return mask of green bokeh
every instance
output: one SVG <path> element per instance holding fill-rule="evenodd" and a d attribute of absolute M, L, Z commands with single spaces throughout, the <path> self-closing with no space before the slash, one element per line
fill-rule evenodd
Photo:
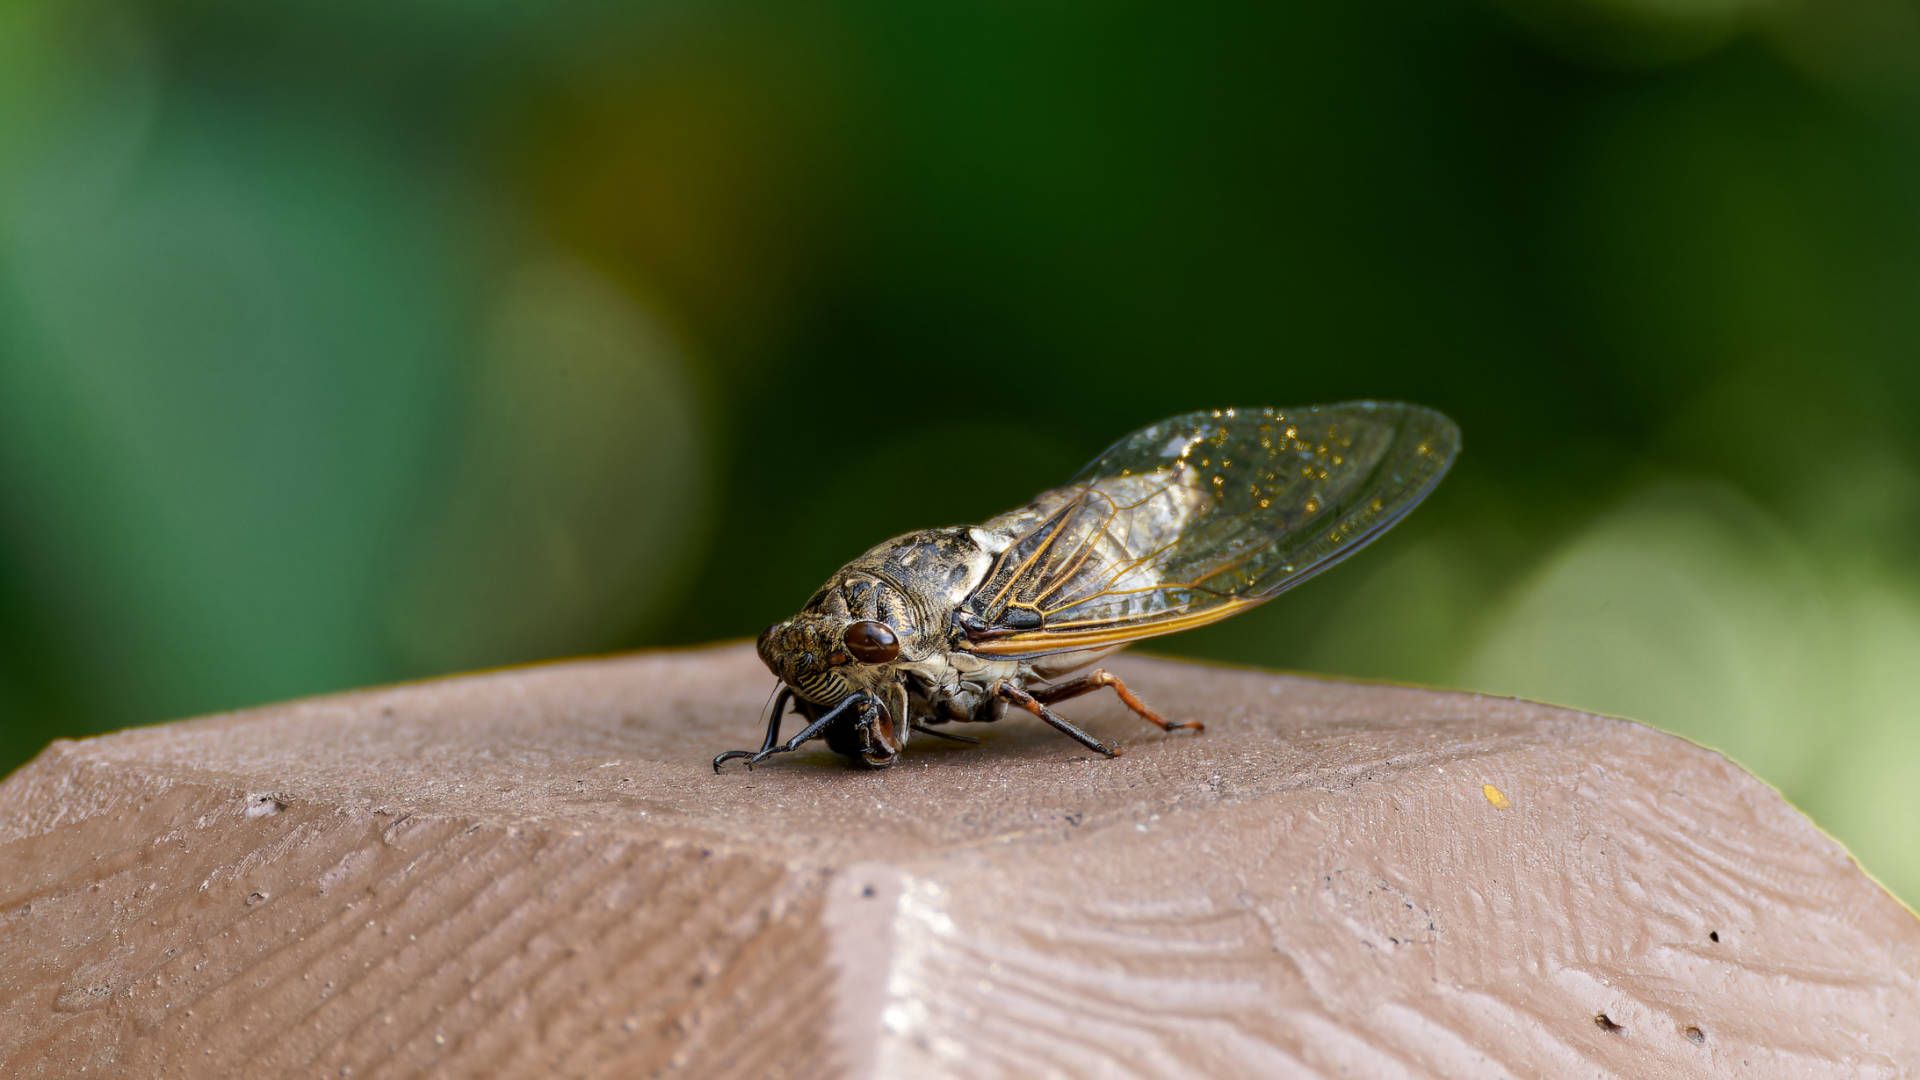
<path fill-rule="evenodd" d="M 1260 613 L 1165 642 L 1165 651 L 1533 696 L 1643 719 L 1724 749 L 1780 787 L 1904 897 L 1920 897 L 1920 852 L 1906 840 L 1920 809 L 1920 355 L 1920 13 L 1876 0 L 1803 7 L 1724 0 L 1547 0 L 1371 6 L 585 5 L 17 1 L 0 8 L 0 772 L 58 737 L 472 666 L 746 635 L 789 610 L 846 556 L 907 527 L 986 517 L 1061 479 L 1120 432 L 1190 407 L 1393 397 L 1439 406 L 1463 423 L 1468 451 L 1439 496 L 1373 552 Z"/>

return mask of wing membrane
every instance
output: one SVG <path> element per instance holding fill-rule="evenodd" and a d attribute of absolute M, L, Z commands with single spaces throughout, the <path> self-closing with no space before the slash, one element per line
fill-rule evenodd
<path fill-rule="evenodd" d="M 1073 482 L 983 526 L 1013 536 L 985 579 L 964 604 L 976 630 L 968 647 L 983 655 L 1021 657 L 1112 646 L 1213 622 L 1253 606 L 1333 565 L 1384 532 L 1420 502 L 1445 473 L 1459 447 L 1459 429 L 1439 412 L 1405 404 L 1360 402 L 1294 409 L 1231 409 L 1187 414 L 1156 423 L 1120 440 L 1086 467 Z"/>

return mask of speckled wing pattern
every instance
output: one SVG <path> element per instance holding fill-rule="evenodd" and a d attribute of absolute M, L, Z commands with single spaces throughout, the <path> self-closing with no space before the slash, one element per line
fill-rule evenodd
<path fill-rule="evenodd" d="M 983 526 L 1013 536 L 962 609 L 975 629 L 963 647 L 983 656 L 1026 657 L 1113 646 L 1210 623 L 1251 607 L 1327 569 L 1383 533 L 1419 503 L 1442 478 L 1460 446 L 1458 427 L 1430 408 L 1394 403 L 1356 402 L 1329 406 L 1210 410 L 1173 417 L 1127 435 L 1087 466 L 1073 482 Z"/>

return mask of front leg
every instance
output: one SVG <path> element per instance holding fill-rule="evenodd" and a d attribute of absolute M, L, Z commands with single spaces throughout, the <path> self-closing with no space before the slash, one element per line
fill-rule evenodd
<path fill-rule="evenodd" d="M 782 719 L 792 697 L 792 690 L 783 684 L 780 688 L 771 706 L 766 734 L 757 756 L 754 751 L 738 750 L 723 752 L 714 758 L 712 764 L 715 774 L 720 773 L 722 765 L 727 761 L 739 758 L 750 758 L 758 760 L 770 754 L 778 744 Z"/>
<path fill-rule="evenodd" d="M 775 754 L 792 752 L 806 742 L 815 738 L 832 725 L 840 721 L 848 712 L 857 710 L 863 718 L 872 719 L 877 712 L 877 703 L 871 694 L 861 691 L 851 695 L 810 723 L 801 731 L 784 743 L 776 743 L 778 731 L 777 718 L 769 729 L 768 740 L 758 752 L 748 755 L 743 751 L 730 751 L 717 756 L 713 764 L 717 774 L 725 761 L 737 756 L 746 755 L 746 768 L 750 769 Z"/>
<path fill-rule="evenodd" d="M 1053 712 L 1032 694 L 1008 681 L 1001 681 L 995 685 L 993 692 L 1002 699 L 1031 713 L 1087 748 L 1111 758 L 1118 755 L 1117 749 L 1110 747 L 1064 718 Z"/>

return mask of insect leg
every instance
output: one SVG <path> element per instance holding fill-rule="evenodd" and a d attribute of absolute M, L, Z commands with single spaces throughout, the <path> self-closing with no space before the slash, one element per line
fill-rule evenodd
<path fill-rule="evenodd" d="M 911 724 L 912 730 L 934 737 L 946 740 L 970 744 L 978 744 L 980 740 L 972 737 L 943 731 L 918 722 Z"/>
<path fill-rule="evenodd" d="M 873 708 L 874 700 L 870 694 L 860 692 L 849 696 L 810 724 L 783 744 L 768 746 L 748 758 L 747 765 L 749 769 L 774 754 L 793 751 L 806 742 L 818 736 L 828 727 L 839 720 L 849 709 L 857 707 L 864 711 Z"/>
<path fill-rule="evenodd" d="M 778 743 L 778 737 L 784 714 L 792 696 L 792 690 L 783 684 L 774 698 L 766 734 L 759 752 L 762 756 L 767 753 Z M 719 773 L 724 762 L 737 758 L 749 758 L 755 756 L 754 752 L 742 750 L 734 750 L 721 753 L 714 758 L 712 763 L 715 774 Z"/>
<path fill-rule="evenodd" d="M 1143 719 L 1167 731 L 1186 729 L 1203 732 L 1204 724 L 1199 721 L 1172 722 L 1165 719 L 1130 690 L 1123 681 L 1104 669 L 1097 669 L 1090 674 L 1034 691 L 1034 697 L 1042 703 L 1049 705 L 1110 686 L 1127 707 Z"/>
<path fill-rule="evenodd" d="M 1048 709 L 1030 693 L 1007 682 L 1002 682 L 995 685 L 994 692 L 1003 698 L 1038 717 L 1087 748 L 1108 757 L 1117 756 L 1117 750 L 1108 746 L 1069 721 Z"/>

